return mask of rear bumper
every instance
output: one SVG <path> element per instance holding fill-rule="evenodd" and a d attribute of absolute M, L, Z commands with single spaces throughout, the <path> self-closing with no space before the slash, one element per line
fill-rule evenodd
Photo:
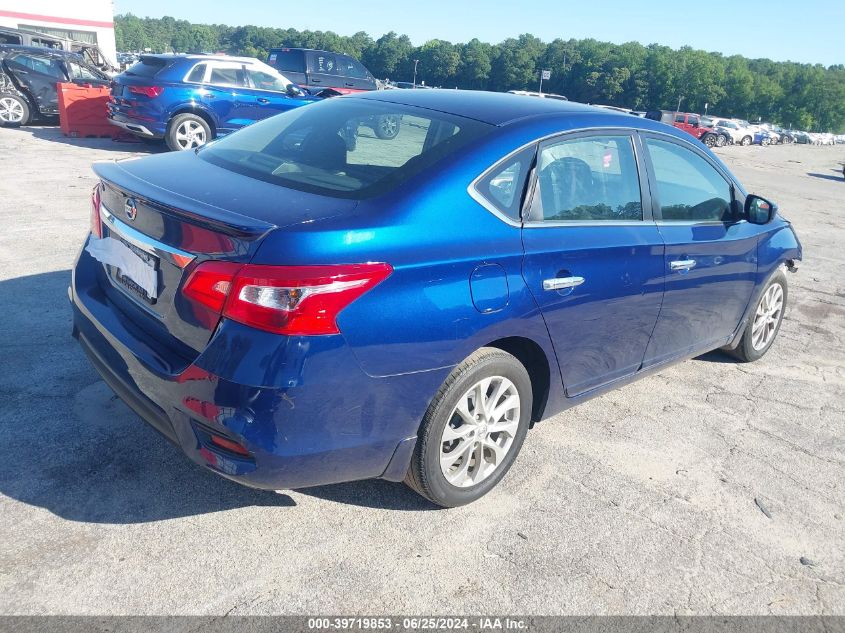
<path fill-rule="evenodd" d="M 150 121 L 146 119 L 140 119 L 118 111 L 112 107 L 107 117 L 110 123 L 139 136 L 150 138 L 159 139 L 164 137 L 166 130 L 166 124 L 155 121 Z"/>
<path fill-rule="evenodd" d="M 312 337 L 308 340 L 265 335 L 235 323 L 222 322 L 205 351 L 176 373 L 167 373 L 142 353 L 156 342 L 140 339 L 139 329 L 111 305 L 87 269 L 93 261 L 83 251 L 75 264 L 70 291 L 74 334 L 103 380 L 141 417 L 197 463 L 225 477 L 251 487 L 278 490 L 371 478 L 402 479 L 410 461 L 417 429 L 431 398 L 445 377 L 442 371 L 377 378 L 366 375 L 341 336 Z M 248 449 L 249 457 L 239 456 L 209 444 L 209 432 L 235 440 Z"/>

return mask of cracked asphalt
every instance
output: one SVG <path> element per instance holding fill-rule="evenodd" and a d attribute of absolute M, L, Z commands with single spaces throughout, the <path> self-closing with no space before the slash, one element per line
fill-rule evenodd
<path fill-rule="evenodd" d="M 91 161 L 149 152 L 148 146 L 63 138 L 55 128 L 0 129 L 0 352 L 0 614 L 479 614 L 845 614 L 845 213 L 845 181 L 834 171 L 845 157 L 844 147 L 727 147 L 719 152 L 749 189 L 778 201 L 803 241 L 806 261 L 790 277 L 790 306 L 777 343 L 762 361 L 743 366 L 716 352 L 691 360 L 540 423 L 529 435 L 516 465 L 496 491 L 479 503 L 455 510 L 436 510 L 399 484 L 371 481 L 277 494 L 247 490 L 193 466 L 123 405 L 101 382 L 73 340 L 66 293 L 70 268 L 88 226 Z"/>

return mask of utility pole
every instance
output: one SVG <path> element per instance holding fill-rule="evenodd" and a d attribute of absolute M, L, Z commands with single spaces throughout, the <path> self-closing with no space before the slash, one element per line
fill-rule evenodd
<path fill-rule="evenodd" d="M 676 111 L 677 112 L 675 113 L 680 112 L 681 103 L 683 98 L 684 98 L 683 95 L 679 95 L 678 103 Z"/>
<path fill-rule="evenodd" d="M 417 85 L 416 86 L 417 66 L 420 60 L 415 58 L 414 62 L 413 81 L 413 89 L 416 89 Z"/>

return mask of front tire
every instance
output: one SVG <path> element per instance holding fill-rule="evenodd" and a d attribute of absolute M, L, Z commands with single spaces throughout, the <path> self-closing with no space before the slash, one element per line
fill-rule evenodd
<path fill-rule="evenodd" d="M 397 115 L 380 115 L 375 118 L 374 132 L 379 139 L 386 140 L 390 140 L 396 137 L 400 131 L 401 123 L 401 118 Z"/>
<path fill-rule="evenodd" d="M 419 436 L 405 481 L 410 487 L 433 503 L 443 507 L 455 507 L 475 501 L 495 487 L 513 464 L 526 436 L 531 417 L 533 396 L 530 378 L 525 368 L 514 356 L 496 348 L 480 348 L 452 371 L 432 401 L 421 424 Z"/>
<path fill-rule="evenodd" d="M 742 146 L 747 146 L 751 145 L 753 141 L 752 137 L 748 136 L 746 136 L 742 138 L 741 143 Z"/>
<path fill-rule="evenodd" d="M 777 336 L 783 319 L 788 297 L 788 287 L 785 273 L 781 269 L 772 277 L 761 295 L 754 313 L 748 323 L 739 344 L 735 350 L 729 350 L 732 355 L 743 362 L 752 362 L 758 360 L 768 352 Z"/>
<path fill-rule="evenodd" d="M 711 134 L 705 134 L 702 140 L 705 145 L 709 148 L 713 148 L 716 144 L 716 137 Z"/>
<path fill-rule="evenodd" d="M 17 127 L 28 124 L 31 116 L 30 108 L 26 101 L 17 95 L 7 94 L 0 94 L 0 126 L 7 127 Z"/>
<path fill-rule="evenodd" d="M 198 148 L 212 140 L 212 133 L 209 124 L 200 116 L 190 113 L 178 114 L 170 120 L 165 137 L 166 145 L 173 151 L 184 151 Z"/>

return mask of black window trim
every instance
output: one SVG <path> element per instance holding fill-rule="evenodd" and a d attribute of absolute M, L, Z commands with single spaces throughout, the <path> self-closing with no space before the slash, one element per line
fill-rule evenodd
<path fill-rule="evenodd" d="M 691 151 L 703 159 L 724 179 L 729 186 L 732 198 L 731 203 L 739 206 L 744 205 L 746 195 L 742 188 L 721 165 L 716 162 L 704 151 L 692 143 L 669 134 L 653 131 L 638 130 L 638 135 L 642 149 L 642 159 L 648 175 L 648 183 L 651 191 L 652 205 L 654 212 L 654 220 L 657 225 L 689 226 L 708 225 L 733 225 L 746 222 L 745 218 L 739 217 L 733 221 L 715 220 L 671 220 L 663 219 L 657 191 L 657 183 L 653 164 L 645 141 L 649 138 L 675 144 Z"/>
<path fill-rule="evenodd" d="M 526 208 L 525 202 L 528 197 L 533 186 L 534 167 L 536 160 L 538 141 L 534 140 L 523 145 L 504 156 L 471 182 L 467 190 L 470 196 L 492 214 L 507 224 L 522 228 L 522 218 Z M 530 162 L 520 199 L 519 207 L 520 217 L 514 218 L 504 212 L 491 201 L 487 197 L 479 188 L 479 184 L 486 180 L 492 175 L 508 166 L 512 159 L 524 151 L 533 148 L 534 155 Z"/>

